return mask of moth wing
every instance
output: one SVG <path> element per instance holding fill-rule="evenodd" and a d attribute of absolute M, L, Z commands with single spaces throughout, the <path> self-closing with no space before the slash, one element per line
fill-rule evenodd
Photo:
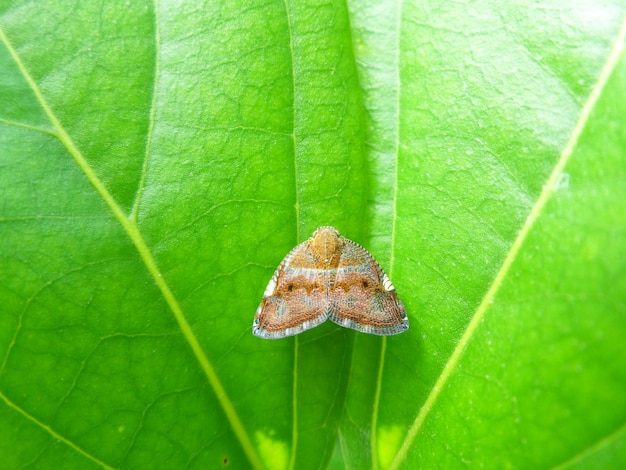
<path fill-rule="evenodd" d="M 292 336 L 314 327 L 325 321 L 328 316 L 324 277 L 320 271 L 315 269 L 309 269 L 305 254 L 305 249 L 308 242 L 304 242 L 293 249 L 285 258 L 275 272 L 266 289 L 261 303 L 257 309 L 253 323 L 253 334 L 264 339 L 278 339 L 288 336 Z"/>
<path fill-rule="evenodd" d="M 357 244 L 347 239 L 340 258 L 335 281 L 329 289 L 329 298 L 330 308 L 328 316 L 334 322 L 342 326 L 354 329 L 361 332 L 385 336 L 398 334 L 408 330 L 409 324 L 405 307 L 399 298 L 392 283 L 372 256 L 363 248 Z"/>

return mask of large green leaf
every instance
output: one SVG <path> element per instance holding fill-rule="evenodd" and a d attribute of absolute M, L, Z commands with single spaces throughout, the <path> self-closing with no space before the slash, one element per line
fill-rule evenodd
<path fill-rule="evenodd" d="M 346 9 L 335 6 L 258 2 L 254 8 L 229 2 L 165 4 L 102 1 L 76 3 L 69 12 L 64 2 L 4 2 L 0 18 L 2 46 L 1 240 L 1 399 L 3 420 L 0 460 L 15 468 L 35 462 L 42 467 L 84 467 L 90 464 L 114 467 L 212 468 L 226 464 L 241 467 L 325 466 L 334 448 L 347 382 L 352 339 L 343 330 L 329 325 L 300 338 L 271 342 L 251 336 L 252 319 L 266 283 L 286 251 L 321 224 L 334 224 L 351 237 L 362 237 L 367 184 L 361 145 L 362 111 Z"/>
<path fill-rule="evenodd" d="M 538 468 L 588 459 L 587 465 L 623 462 L 626 433 L 626 349 L 622 340 L 626 333 L 626 161 L 624 24 L 625 4 L 519 5 L 406 2 L 399 5 L 353 2 L 352 17 L 366 107 L 373 110 L 368 127 L 372 159 L 390 168 L 372 212 L 372 251 L 388 255 L 387 264 L 413 323 L 410 334 L 378 341 L 360 335 L 355 343 L 353 374 L 342 432 L 342 450 L 350 468 L 428 468 L 466 466 Z"/>
<path fill-rule="evenodd" d="M 626 131 L 621 118 L 625 108 L 624 4 L 530 5 L 373 3 L 273 2 L 186 2 L 182 3 L 2 1 L 0 7 L 0 459 L 7 468 L 190 467 L 320 468 L 328 464 L 340 422 L 343 463 L 352 468 L 377 467 L 615 465 L 626 462 L 626 366 L 626 249 Z M 250 335 L 251 318 L 274 268 L 292 246 L 326 223 L 369 248 L 392 277 L 412 319 L 410 332 L 386 339 L 353 333 L 328 324 L 294 338 L 268 342 Z"/>

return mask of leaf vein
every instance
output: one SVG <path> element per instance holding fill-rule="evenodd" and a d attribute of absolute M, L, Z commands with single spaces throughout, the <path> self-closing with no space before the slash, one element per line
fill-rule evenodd
<path fill-rule="evenodd" d="M 393 280 L 393 271 L 395 259 L 395 250 L 397 219 L 397 212 L 399 149 L 400 149 L 400 92 L 401 88 L 400 67 L 400 48 L 401 34 L 402 0 L 400 0 L 397 5 L 395 30 L 396 28 L 396 36 L 395 91 L 395 114 L 394 159 L 395 157 L 394 167 L 392 201 L 391 211 L 392 213 L 389 271 L 389 275 Z M 387 345 L 387 337 L 381 337 L 381 343 L 380 356 L 372 414 L 370 437 L 370 444 L 372 463 L 372 468 L 375 470 L 379 468 L 377 435 L 378 419 Z"/>
<path fill-rule="evenodd" d="M 84 450 L 62 435 L 57 432 L 52 428 L 28 413 L 12 401 L 0 391 L 0 398 L 9 406 L 27 419 L 48 432 L 49 435 L 62 442 L 82 455 L 90 460 L 106 469 L 114 470 L 113 468 Z M 1 31 L 0 35 L 2 35 Z"/>
<path fill-rule="evenodd" d="M 572 154 L 595 106 L 612 72 L 615 68 L 623 50 L 626 37 L 626 16 L 624 18 L 614 45 L 593 89 L 583 107 L 576 124 L 555 166 L 521 229 L 511 247 L 490 287 L 471 319 L 465 331 L 438 378 L 430 393 L 411 426 L 389 469 L 396 469 L 405 458 L 415 438 L 461 358 L 474 333 L 483 319 L 529 233 L 551 196 L 555 191 L 557 182 Z"/>
<path fill-rule="evenodd" d="M 295 206 L 294 204 L 296 226 L 296 242 L 301 243 L 300 223 L 300 214 L 301 206 L 298 175 L 297 129 L 296 79 L 295 61 L 294 40 L 292 23 L 288 1 L 283 0 L 286 16 L 289 39 L 289 49 L 291 56 L 291 61 L 293 104 L 292 131 L 291 135 L 293 144 L 294 176 Z M 298 362 L 299 340 L 297 335 L 294 339 L 294 362 L 292 392 L 292 446 L 289 465 L 289 469 L 295 468 L 296 455 L 298 436 L 297 390 L 298 372 Z"/>
<path fill-rule="evenodd" d="M 585 448 L 580 452 L 571 458 L 553 467 L 554 470 L 562 470 L 574 466 L 595 453 L 600 451 L 604 448 L 607 447 L 615 442 L 619 439 L 623 439 L 626 435 L 626 423 L 624 423 L 614 431 L 608 435 L 605 436 L 593 444 Z"/>
<path fill-rule="evenodd" d="M 52 130 L 40 127 L 33 125 L 7 119 L 3 118 L 0 118 L 0 123 L 7 125 L 25 129 L 44 134 L 49 135 L 53 137 L 58 138 L 57 134 Z"/>
<path fill-rule="evenodd" d="M 130 220 L 136 220 L 138 215 L 139 207 L 145 185 L 153 135 L 155 123 L 157 90 L 159 84 L 161 52 L 161 46 L 159 22 L 158 0 L 154 0 L 154 22 L 155 44 L 155 59 L 152 94 L 147 133 L 145 143 L 145 150 L 140 181 L 131 213 Z"/>
<path fill-rule="evenodd" d="M 181 331 L 188 343 L 214 391 L 219 402 L 234 432 L 253 467 L 258 468 L 264 468 L 248 434 L 212 365 L 202 348 L 183 312 L 181 307 L 157 265 L 151 251 L 145 241 L 135 220 L 128 218 L 81 152 L 48 104 L 34 79 L 29 72 L 1 27 L 0 28 L 0 40 L 6 47 L 28 84 L 44 112 L 57 132 L 58 138 L 100 196 L 113 213 L 114 217 L 121 225 L 135 246 L 148 271 L 153 278 L 180 327 Z M 34 420 L 49 432 L 53 433 L 52 429 Z M 1 395 L 9 404 L 8 399 Z"/>

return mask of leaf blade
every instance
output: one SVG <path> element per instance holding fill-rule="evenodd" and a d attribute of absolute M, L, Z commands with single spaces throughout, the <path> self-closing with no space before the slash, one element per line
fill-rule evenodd
<path fill-rule="evenodd" d="M 5 351 L 1 384 L 6 397 L 18 395 L 25 382 L 47 383 L 53 392 L 41 410 L 34 405 L 38 395 L 34 388 L 21 401 L 26 410 L 78 448 L 95 449 L 97 458 L 109 465 L 215 466 L 226 463 L 283 469 L 289 449 L 293 359 L 293 342 L 263 342 L 252 337 L 249 327 L 267 275 L 291 246 L 300 227 L 315 228 L 320 219 L 359 233 L 364 203 L 359 139 L 360 115 L 345 11 L 325 5 L 334 29 L 309 22 L 313 9 L 318 15 L 320 4 L 303 5 L 296 18 L 304 28 L 300 33 L 304 50 L 289 51 L 285 6 L 266 1 L 253 9 L 235 5 L 203 11 L 189 1 L 185 6 L 140 4 L 132 15 L 119 3 L 78 6 L 68 19 L 49 4 L 20 7 L 9 3 L 2 22 L 36 78 L 31 82 L 43 87 L 39 104 L 50 102 L 47 115 L 66 149 L 50 138 L 27 157 L 55 149 L 54 160 L 21 159 L 40 168 L 36 178 L 43 186 L 34 194 L 46 207 L 25 198 L 27 183 L 3 191 L 14 204 L 2 216 L 5 230 L 16 232 L 2 243 L 3 259 L 14 249 L 20 262 L 5 265 L 1 276 L 6 286 L 13 272 L 23 281 L 16 297 L 28 297 L 28 291 L 48 291 L 61 278 L 64 292 L 35 306 L 20 300 L 1 319 L 18 347 Z M 319 374 L 297 380 L 309 399 L 299 403 L 303 462 L 329 460 L 345 387 L 344 369 L 351 339 L 336 329 L 325 329 L 303 340 L 299 362 Z M 70 350 L 57 373 L 50 360 L 26 371 L 23 364 L 37 363 L 34 355 L 16 354 L 31 344 L 45 344 L 54 355 L 60 349 L 55 337 Z M 26 182 L 18 162 L 24 142 L 34 141 L 32 135 L 15 132 L 2 165 Z M 291 90 L 285 72 L 295 58 L 305 65 L 313 57 L 325 72 L 312 68 L 298 90 Z M 19 239 L 40 233 L 46 257 L 57 260 L 49 272 L 42 268 L 41 253 L 26 249 Z M 4 121 L 11 129 L 37 130 L 26 113 Z M 312 32 L 329 47 L 320 54 L 305 44 Z M 331 196 L 319 197 L 319 167 L 326 168 L 322 186 Z M 63 184 L 55 184 L 56 166 L 67 168 Z M 320 353 L 335 355 L 328 367 L 318 365 Z M 310 148 L 325 129 L 327 138 L 319 149 Z M 24 264 L 41 274 L 28 282 Z M 118 85 L 128 84 L 123 101 L 117 97 Z M 83 173 L 63 160 L 72 155 Z M 309 398 L 313 381 L 322 392 Z M 296 230 L 291 233 L 280 228 L 291 221 Z M 319 399 L 315 409 L 306 409 L 312 397 Z M 41 312 L 47 308 L 54 313 L 47 321 Z M 295 95 L 308 96 L 309 102 L 297 102 Z M 28 227 L 17 227 L 29 218 L 35 223 Z M 256 363 L 246 357 L 274 358 Z M 215 394 L 205 387 L 207 375 Z M 56 198 L 61 211 L 48 202 Z M 75 413 L 79 409 L 90 410 L 85 416 Z M 292 119 L 296 108 L 302 121 Z M 334 82 L 323 74 L 332 71 Z M 66 244 L 72 255 L 63 256 Z M 296 130 L 302 139 L 294 144 Z M 226 430 L 232 426 L 238 439 Z M 314 446 L 305 443 L 312 434 Z"/>
<path fill-rule="evenodd" d="M 528 23 L 537 27 L 525 32 L 526 23 L 513 20 L 520 11 L 513 6 L 508 12 L 501 11 L 503 25 L 519 37 L 523 47 L 545 62 L 544 71 L 549 72 L 548 65 L 563 74 L 564 89 L 558 90 L 558 79 L 547 88 L 562 99 L 564 111 L 551 109 L 547 115 L 534 114 L 542 123 L 533 142 L 525 129 L 534 120 L 515 108 L 522 100 L 514 94 L 520 85 L 524 96 L 539 81 L 532 77 L 520 78 L 526 72 L 519 66 L 520 76 L 510 83 L 495 82 L 507 77 L 515 60 L 505 56 L 495 59 L 501 53 L 511 54 L 511 38 L 502 37 L 489 46 L 489 39 L 505 28 L 483 28 L 493 21 L 485 11 L 454 11 L 441 4 L 426 6 L 403 4 L 403 38 L 402 75 L 403 117 L 401 125 L 400 182 L 398 225 L 400 238 L 396 245 L 404 262 L 396 265 L 394 281 L 411 317 L 413 330 L 418 326 L 420 338 L 399 338 L 387 347 L 387 356 L 394 358 L 385 365 L 386 380 L 382 385 L 381 403 L 378 430 L 386 444 L 379 442 L 379 466 L 386 467 L 392 460 L 381 455 L 394 456 L 403 438 L 402 429 L 409 425 L 401 413 L 389 409 L 399 402 L 418 412 L 440 373 L 466 325 L 458 315 L 460 311 L 472 312 L 472 302 L 479 303 L 496 273 L 498 252 L 503 259 L 533 202 L 540 192 L 542 183 L 553 168 L 546 164 L 559 139 L 565 146 L 569 121 L 579 95 L 582 100 L 602 56 L 591 49 L 609 43 L 617 30 L 614 12 L 620 12 L 618 5 L 610 5 L 600 16 L 612 24 L 603 26 L 570 22 L 590 13 L 583 4 L 568 20 L 571 29 L 584 34 L 561 37 L 547 26 L 554 24 L 553 11 L 542 12 Z M 570 47 L 571 42 L 588 54 L 571 59 L 578 69 L 565 67 L 559 47 Z M 541 33 L 536 38 L 552 37 L 553 50 L 535 39 L 534 31 Z M 538 99 L 530 97 L 530 108 L 541 110 Z M 439 453 L 455 451 L 444 445 L 437 447 Z M 372 387 L 366 381 L 359 381 L 354 388 Z M 403 285 L 413 287 L 413 292 L 403 296 Z M 472 75 L 472 63 L 485 77 Z M 534 152 L 540 157 L 512 158 Z M 510 100 L 497 95 L 511 91 Z M 463 178 L 476 184 L 464 187 Z M 422 460 L 413 459 L 412 464 L 424 465 Z M 526 19 L 537 12 L 526 10 Z M 519 127 L 512 126 L 510 121 L 520 121 Z M 480 175 L 480 164 L 488 171 Z M 369 359 L 370 371 L 376 362 Z M 468 152 L 464 158 L 461 154 L 465 147 Z M 555 118 L 561 113 L 570 117 Z M 472 143 L 471 134 L 479 137 Z M 438 308 L 441 318 L 433 314 Z"/>

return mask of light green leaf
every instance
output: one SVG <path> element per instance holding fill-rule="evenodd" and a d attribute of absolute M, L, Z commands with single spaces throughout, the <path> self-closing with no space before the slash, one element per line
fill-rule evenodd
<path fill-rule="evenodd" d="M 330 2 L 78 2 L 0 2 L 0 459 L 7 468 L 326 468 L 340 427 L 341 447 L 332 464 L 350 468 L 515 467 L 605 468 L 626 463 L 626 366 L 626 266 L 626 134 L 622 115 L 626 105 L 623 2 L 575 4 L 401 3 L 350 1 L 348 6 Z M 370 250 L 392 278 L 409 312 L 411 330 L 394 338 L 371 337 L 326 324 L 293 338 L 269 342 L 251 336 L 251 320 L 272 272 L 288 250 L 321 225 L 332 225 Z"/>
<path fill-rule="evenodd" d="M 229 3 L 76 3 L 69 12 L 64 2 L 4 3 L 0 9 L 2 89 L 1 141 L 0 286 L 3 303 L 0 319 L 0 396 L 2 431 L 0 461 L 12 468 L 31 464 L 44 468 L 126 467 L 179 468 L 326 466 L 334 447 L 348 379 L 352 336 L 330 324 L 299 338 L 267 342 L 251 335 L 252 319 L 266 284 L 285 253 L 319 225 L 332 224 L 353 238 L 364 234 L 367 180 L 361 146 L 362 111 L 346 9 L 330 4 L 258 2 L 254 7 Z"/>
<path fill-rule="evenodd" d="M 446 468 L 459 466 L 505 468 L 539 468 L 583 461 L 588 465 L 624 464 L 622 445 L 626 423 L 626 373 L 623 337 L 626 333 L 626 280 L 624 276 L 626 237 L 625 135 L 622 116 L 625 107 L 624 4 L 524 5 L 461 4 L 444 2 L 392 5 L 352 2 L 352 17 L 367 108 L 373 110 L 368 135 L 372 160 L 388 154 L 391 179 L 373 211 L 372 252 L 388 251 L 390 272 L 412 320 L 409 334 L 380 340 L 357 337 L 347 408 L 342 425 L 342 452 L 349 468 Z M 376 210 L 385 203 L 395 208 L 392 219 Z M 396 139 L 381 138 L 395 128 Z M 383 90 L 380 81 L 396 85 Z"/>

